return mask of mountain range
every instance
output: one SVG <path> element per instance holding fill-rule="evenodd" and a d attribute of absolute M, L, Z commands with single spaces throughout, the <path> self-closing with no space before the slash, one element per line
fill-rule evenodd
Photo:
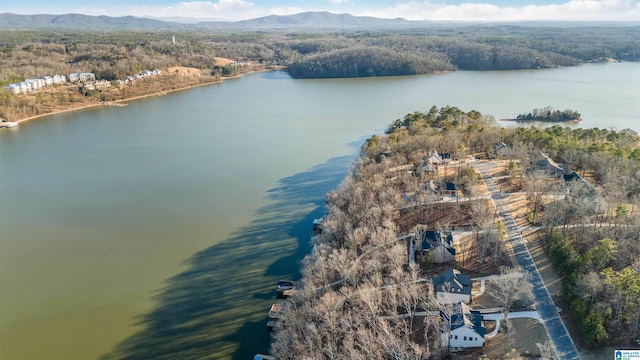
<path fill-rule="evenodd" d="M 75 29 L 98 30 L 159 30 L 176 29 L 253 30 L 302 29 L 387 28 L 404 28 L 418 25 L 424 26 L 428 22 L 420 21 L 409 21 L 401 18 L 393 19 L 385 19 L 344 14 L 335 14 L 328 12 L 305 12 L 297 14 L 283 16 L 273 15 L 247 20 L 237 21 L 210 21 L 194 23 L 187 23 L 129 16 L 120 17 L 96 16 L 77 14 L 68 14 L 56 15 L 46 14 L 24 15 L 9 13 L 0 13 L 0 29 L 13 29 L 17 30 L 34 29 Z"/>
<path fill-rule="evenodd" d="M 168 18 L 164 19 L 127 16 L 120 17 L 100 16 L 95 16 L 80 14 L 63 14 L 59 15 L 45 14 L 24 15 L 9 13 L 0 13 L 0 29 L 11 30 L 100 30 L 104 31 L 127 30 L 131 31 L 184 30 L 249 31 L 284 30 L 290 31 L 301 30 L 328 30 L 365 29 L 369 30 L 396 29 L 474 25 L 468 22 L 432 21 L 424 20 L 412 21 L 401 18 L 387 19 L 347 14 L 337 14 L 325 12 L 305 12 L 292 15 L 272 15 L 248 20 L 236 21 L 200 21 L 190 18 Z M 547 21 L 512 22 L 511 25 L 519 25 L 533 27 L 551 27 L 614 26 L 639 26 L 638 22 Z M 489 23 L 480 23 L 485 25 Z"/>

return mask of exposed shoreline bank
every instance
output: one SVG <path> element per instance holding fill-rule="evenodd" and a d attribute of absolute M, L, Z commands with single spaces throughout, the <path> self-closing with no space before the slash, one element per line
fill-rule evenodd
<path fill-rule="evenodd" d="M 40 118 L 63 113 L 80 110 L 103 106 L 109 106 L 106 104 L 114 104 L 152 97 L 162 96 L 171 93 L 195 88 L 210 85 L 223 83 L 225 80 L 229 80 L 239 78 L 245 75 L 254 74 L 252 73 L 267 71 L 271 69 L 264 69 L 262 70 L 255 70 L 234 76 L 227 77 L 223 77 L 219 80 L 215 80 L 173 89 L 163 90 L 149 94 L 136 96 L 129 98 L 105 102 L 101 101 L 96 101 L 95 103 L 85 104 L 78 106 L 37 115 L 32 116 L 16 120 L 13 122 L 22 123 Z"/>

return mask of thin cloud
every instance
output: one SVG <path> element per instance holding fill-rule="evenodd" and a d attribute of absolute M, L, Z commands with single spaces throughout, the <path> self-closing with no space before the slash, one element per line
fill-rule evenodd
<path fill-rule="evenodd" d="M 139 16 L 170 17 L 211 18 L 240 19 L 263 16 L 266 10 L 258 7 L 255 3 L 243 0 L 220 0 L 216 1 L 187 1 L 165 6 L 156 6 L 152 5 L 138 6 L 133 6 L 119 10 L 129 15 Z"/>
<path fill-rule="evenodd" d="M 161 17 L 210 18 L 233 20 L 241 20 L 271 15 L 289 15 L 307 11 L 328 11 L 336 13 L 344 12 L 344 6 L 348 6 L 353 15 L 393 18 L 401 17 L 410 20 L 490 21 L 562 20 L 581 20 L 640 21 L 640 2 L 636 0 L 558 0 L 558 4 L 513 6 L 501 6 L 487 2 L 483 3 L 475 3 L 447 4 L 439 0 L 428 1 L 412 0 L 398 2 L 390 6 L 372 9 L 372 5 L 350 0 L 325 0 L 325 5 L 318 8 L 282 6 L 275 4 L 271 7 L 258 5 L 259 0 L 219 0 L 215 1 L 185 1 L 167 5 L 133 5 L 114 9 L 82 7 L 81 12 L 85 14 L 119 16 L 127 15 Z"/>
<path fill-rule="evenodd" d="M 269 10 L 267 15 L 290 15 L 299 13 L 304 12 L 309 10 L 298 7 L 274 7 Z"/>
<path fill-rule="evenodd" d="M 503 7 L 487 3 L 465 3 L 457 5 L 448 5 L 426 1 L 411 1 L 398 3 L 393 6 L 378 10 L 362 12 L 362 15 L 387 18 L 400 17 L 411 20 L 442 20 L 465 21 L 506 21 L 541 20 L 640 20 L 640 4 L 633 0 L 573 0 L 562 3 L 545 5 L 529 5 L 521 7 Z"/>

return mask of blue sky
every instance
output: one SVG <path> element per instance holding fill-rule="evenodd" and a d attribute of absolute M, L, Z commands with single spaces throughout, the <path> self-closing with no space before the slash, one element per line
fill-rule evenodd
<path fill-rule="evenodd" d="M 211 19 L 241 20 L 274 14 L 281 15 L 293 14 L 305 11 L 326 11 L 387 18 L 400 17 L 411 20 L 497 21 L 542 20 L 613 20 L 640 21 L 640 0 L 540 0 L 534 1 L 512 0 L 385 0 L 311 0 L 307 1 L 277 0 L 86 0 L 35 0 L 21 1 L 1 0 L 0 12 L 10 12 L 22 14 L 48 13 L 52 14 L 77 13 L 97 15 L 121 16 L 126 15 L 160 17 L 179 17 Z"/>

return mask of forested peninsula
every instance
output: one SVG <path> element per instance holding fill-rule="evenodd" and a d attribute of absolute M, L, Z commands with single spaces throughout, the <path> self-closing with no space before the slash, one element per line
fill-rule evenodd
<path fill-rule="evenodd" d="M 478 333 L 484 338 L 484 344 L 453 349 L 460 325 L 457 311 L 470 311 L 439 296 L 450 288 L 439 285 L 444 275 L 458 277 L 460 290 L 473 286 L 469 308 L 491 308 L 506 319 L 512 314 L 536 315 L 536 293 L 548 291 L 552 307 L 563 310 L 563 320 L 580 351 L 606 346 L 621 348 L 638 346 L 640 314 L 640 219 L 636 210 L 640 197 L 640 137 L 633 130 L 573 129 L 556 125 L 548 128 L 502 128 L 476 110 L 466 111 L 451 106 L 433 107 L 428 112 L 415 112 L 393 122 L 385 135 L 374 135 L 365 142 L 355 165 L 339 187 L 326 196 L 326 214 L 312 240 L 313 250 L 302 262 L 301 277 L 273 327 L 271 352 L 280 359 L 300 359 L 310 356 L 324 359 L 355 358 L 415 359 L 444 358 L 454 350 L 466 355 L 514 358 L 520 356 L 550 359 L 563 358 L 555 351 L 558 339 L 549 339 L 541 323 L 512 319 L 499 322 L 484 320 Z M 519 267 L 520 255 L 514 254 L 514 246 L 523 243 L 532 252 L 545 285 L 532 286 L 532 274 Z M 426 242 L 430 232 L 442 234 L 436 242 Z M 493 280 L 480 288 L 480 277 L 493 275 Z M 463 320 L 466 327 L 476 329 L 475 320 Z M 455 249 L 438 253 L 436 245 Z M 504 216 L 514 222 L 507 229 Z M 441 255 L 454 254 L 453 259 Z"/>

